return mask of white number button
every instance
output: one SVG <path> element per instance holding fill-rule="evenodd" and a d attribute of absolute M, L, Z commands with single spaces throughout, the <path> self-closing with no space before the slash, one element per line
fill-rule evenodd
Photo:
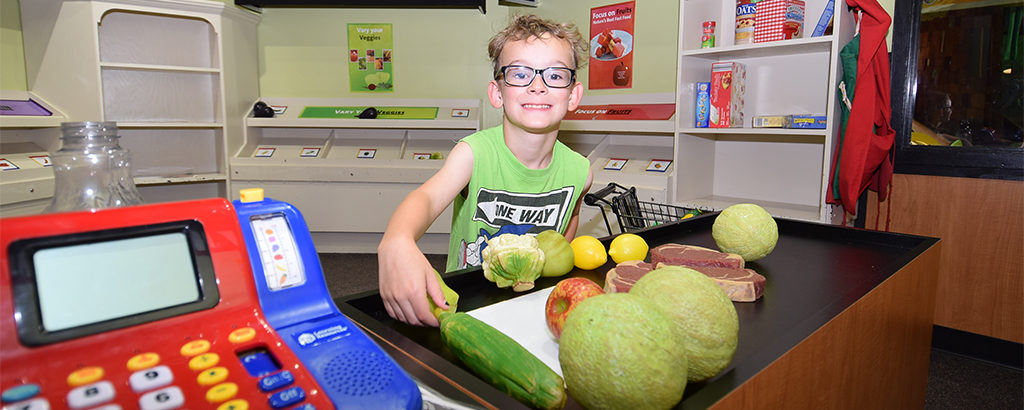
<path fill-rule="evenodd" d="M 141 396 L 139 400 L 139 405 L 142 410 L 157 410 L 177 408 L 184 405 L 184 396 L 180 388 L 175 385 L 165 388 L 147 393 Z"/>
<path fill-rule="evenodd" d="M 167 385 L 173 382 L 173 375 L 170 368 L 162 365 L 137 371 L 132 374 L 129 379 L 130 384 L 133 390 L 138 393 Z"/>
<path fill-rule="evenodd" d="M 115 396 L 115 392 L 113 384 L 107 380 L 98 382 L 78 387 L 70 391 L 67 397 L 68 405 L 72 408 L 82 408 L 92 406 L 112 400 Z"/>
<path fill-rule="evenodd" d="M 35 398 L 33 399 L 4 405 L 2 410 L 50 410 L 50 406 L 48 401 L 44 398 Z"/>

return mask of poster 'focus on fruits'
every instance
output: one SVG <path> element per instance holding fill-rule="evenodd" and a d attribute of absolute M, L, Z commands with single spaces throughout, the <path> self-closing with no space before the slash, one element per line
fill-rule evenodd
<path fill-rule="evenodd" d="M 360 24 L 352 23 L 348 25 L 349 73 L 350 91 L 355 92 L 393 92 L 393 36 L 392 25 L 384 23 L 376 24 Z"/>
<path fill-rule="evenodd" d="M 632 88 L 633 58 L 633 43 L 635 3 L 631 1 L 591 9 L 589 75 L 589 89 Z"/>

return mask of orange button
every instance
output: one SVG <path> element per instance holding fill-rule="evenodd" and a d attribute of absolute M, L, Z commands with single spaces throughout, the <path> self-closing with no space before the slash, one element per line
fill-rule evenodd
<path fill-rule="evenodd" d="M 68 386 L 75 387 L 95 382 L 101 379 L 104 374 L 104 368 L 97 366 L 92 366 L 79 369 L 71 373 L 67 378 Z"/>
<path fill-rule="evenodd" d="M 200 373 L 197 377 L 198 384 L 202 386 L 210 386 L 224 381 L 228 375 L 228 370 L 222 366 L 220 366 L 211 368 Z"/>
<path fill-rule="evenodd" d="M 207 369 L 216 365 L 219 361 L 219 356 L 215 353 L 207 353 L 200 355 L 193 358 L 189 361 L 189 367 L 194 371 L 199 371 Z"/>
<path fill-rule="evenodd" d="M 158 365 L 160 362 L 160 358 L 159 354 L 151 352 L 146 352 L 134 356 L 127 361 L 127 368 L 131 371 L 136 371 L 149 368 Z"/>
<path fill-rule="evenodd" d="M 226 382 L 215 386 L 206 392 L 206 400 L 212 403 L 221 402 L 232 398 L 238 393 L 238 386 L 234 383 L 230 382 Z"/>
<path fill-rule="evenodd" d="M 247 401 L 243 399 L 235 399 L 224 403 L 218 406 L 217 410 L 248 410 L 249 406 Z"/>
<path fill-rule="evenodd" d="M 203 339 L 199 339 L 194 341 L 189 342 L 182 346 L 180 350 L 181 355 L 189 357 L 201 354 L 207 352 L 210 348 L 211 345 L 209 341 Z"/>
<path fill-rule="evenodd" d="M 254 329 L 250 327 L 244 327 L 232 331 L 229 335 L 229 341 L 236 344 L 241 343 L 247 342 L 253 339 L 256 333 Z"/>

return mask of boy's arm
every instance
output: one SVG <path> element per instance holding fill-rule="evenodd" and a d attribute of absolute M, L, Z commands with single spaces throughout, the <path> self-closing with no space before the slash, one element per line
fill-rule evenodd
<path fill-rule="evenodd" d="M 579 213 L 583 202 L 583 197 L 588 193 L 593 181 L 593 176 L 592 172 L 588 170 L 588 176 L 579 198 L 576 203 L 564 236 L 568 241 L 572 241 L 574 239 L 578 226 Z"/>
<path fill-rule="evenodd" d="M 440 170 L 423 184 L 410 193 L 399 205 L 390 219 L 378 248 L 379 284 L 382 299 L 389 315 L 398 320 L 414 325 L 439 326 L 436 318 L 431 314 L 426 296 L 430 296 L 440 307 L 445 305 L 443 294 L 434 274 L 434 269 L 415 243 L 468 183 L 472 174 L 473 158 L 472 150 L 466 143 L 460 142 L 452 149 Z"/>

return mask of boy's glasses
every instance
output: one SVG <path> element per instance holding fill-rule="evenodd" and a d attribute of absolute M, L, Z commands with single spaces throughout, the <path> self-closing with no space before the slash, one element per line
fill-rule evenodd
<path fill-rule="evenodd" d="M 528 66 L 516 65 L 508 65 L 500 68 L 501 75 L 508 86 L 521 87 L 529 86 L 532 82 L 537 74 L 541 74 L 542 81 L 547 86 L 553 88 L 566 88 L 570 86 L 575 79 L 575 70 L 564 67 L 550 67 L 542 69 L 536 69 Z"/>

